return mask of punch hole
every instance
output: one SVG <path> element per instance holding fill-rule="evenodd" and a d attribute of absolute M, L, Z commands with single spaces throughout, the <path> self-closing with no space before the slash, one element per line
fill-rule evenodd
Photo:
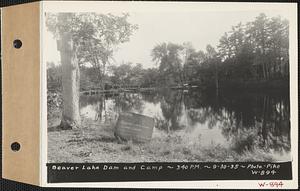
<path fill-rule="evenodd" d="M 15 152 L 20 150 L 21 145 L 17 142 L 13 142 L 11 145 L 11 146 L 12 151 L 16 151 Z"/>
<path fill-rule="evenodd" d="M 17 39 L 13 41 L 13 46 L 17 49 L 21 48 L 22 46 L 22 41 L 18 39 Z"/>

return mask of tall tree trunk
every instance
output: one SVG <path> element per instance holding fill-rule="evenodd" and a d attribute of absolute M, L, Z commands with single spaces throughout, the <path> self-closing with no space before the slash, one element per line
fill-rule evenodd
<path fill-rule="evenodd" d="M 97 84 L 98 88 L 99 86 L 102 91 L 103 89 L 102 75 L 101 69 L 100 65 L 97 69 L 98 75 L 97 73 L 98 76 L 99 84 Z"/>
<path fill-rule="evenodd" d="M 106 66 L 106 62 L 107 61 L 103 62 L 103 68 L 101 73 L 102 83 L 101 84 L 102 90 L 105 90 L 105 74 Z"/>
<path fill-rule="evenodd" d="M 263 61 L 262 65 L 263 79 L 266 80 L 266 67 L 264 62 Z"/>
<path fill-rule="evenodd" d="M 62 118 L 60 126 L 64 129 L 70 129 L 80 127 L 81 123 L 80 115 L 79 110 L 79 95 L 80 77 L 78 61 L 76 54 L 76 48 L 72 40 L 71 33 L 66 32 L 61 35 L 61 39 L 59 48 L 60 52 L 62 67 L 62 83 L 63 89 L 62 93 L 63 101 L 63 111 Z M 66 19 L 66 15 L 64 14 L 62 19 Z"/>
<path fill-rule="evenodd" d="M 216 66 L 215 71 L 215 76 L 216 90 L 216 96 L 218 99 L 219 91 L 219 86 L 218 71 L 218 62 L 216 62 L 215 65 Z"/>
<path fill-rule="evenodd" d="M 106 63 L 102 61 L 102 69 L 100 65 L 98 69 L 97 68 L 98 72 L 98 79 L 100 84 L 99 85 L 101 90 L 104 91 L 105 89 L 105 78 L 104 80 L 105 76 L 105 69 Z M 97 59 L 98 61 L 98 58 Z"/>

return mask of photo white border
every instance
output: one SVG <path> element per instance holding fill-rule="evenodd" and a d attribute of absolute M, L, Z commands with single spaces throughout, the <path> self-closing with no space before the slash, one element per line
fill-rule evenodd
<path fill-rule="evenodd" d="M 289 51 L 290 55 L 290 99 L 291 133 L 292 172 L 293 180 L 281 180 L 284 184 L 281 189 L 294 189 L 298 188 L 298 48 L 297 13 L 297 3 L 251 3 L 241 2 L 237 3 L 227 2 L 129 2 L 131 1 L 123 2 L 118 1 L 112 2 L 90 1 L 41 1 L 41 57 L 42 61 L 41 66 L 41 135 L 41 166 L 41 178 L 42 186 L 51 187 L 91 187 L 114 188 L 222 188 L 226 189 L 231 188 L 258 189 L 277 189 L 269 187 L 259 187 L 258 182 L 273 182 L 277 180 L 243 180 L 221 181 L 223 180 L 209 181 L 200 180 L 198 181 L 155 181 L 121 182 L 102 182 L 96 183 L 92 182 L 84 183 L 47 183 L 47 169 L 46 165 L 47 161 L 47 101 L 46 66 L 45 55 L 49 50 L 43 47 L 44 43 L 43 35 L 46 33 L 45 21 L 45 12 L 120 12 L 124 11 L 128 12 L 133 11 L 160 11 L 171 12 L 180 10 L 182 12 L 199 11 L 199 7 L 205 11 L 215 11 L 219 10 L 226 11 L 233 11 L 270 10 L 271 8 L 283 10 L 284 9 L 288 12 L 290 24 L 290 31 L 289 41 L 290 47 Z"/>

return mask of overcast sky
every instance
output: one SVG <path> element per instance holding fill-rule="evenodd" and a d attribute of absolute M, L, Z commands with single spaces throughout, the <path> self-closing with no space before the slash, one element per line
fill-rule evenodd
<path fill-rule="evenodd" d="M 134 12 L 129 12 L 130 15 L 129 22 L 138 25 L 138 30 L 131 36 L 130 41 L 120 45 L 119 48 L 114 57 L 118 65 L 123 62 L 142 63 L 143 67 L 147 68 L 155 66 L 151 58 L 151 51 L 155 45 L 164 42 L 169 42 L 182 44 L 184 42 L 191 42 L 194 47 L 198 50 L 205 50 L 206 45 L 209 44 L 216 47 L 220 38 L 225 32 L 230 31 L 232 25 L 236 25 L 240 22 L 245 23 L 249 21 L 253 21 L 262 11 L 269 17 L 281 15 L 284 18 L 288 18 L 288 14 L 286 11 L 279 9 L 268 9 L 270 10 L 234 11 L 200 11 L 182 12 L 178 11 L 170 12 L 165 12 L 161 11 L 157 12 L 144 12 L 140 11 Z M 59 63 L 60 59 L 59 53 L 56 49 L 56 41 L 50 32 L 46 32 L 44 38 L 45 36 L 44 46 L 47 50 L 45 56 L 45 61 Z"/>

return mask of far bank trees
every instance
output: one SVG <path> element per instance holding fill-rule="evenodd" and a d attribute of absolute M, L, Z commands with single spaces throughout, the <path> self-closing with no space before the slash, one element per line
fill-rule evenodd
<path fill-rule="evenodd" d="M 221 84 L 236 87 L 235 85 L 242 87 L 247 83 L 253 82 L 257 84 L 272 83 L 276 85 L 275 81 L 288 84 L 289 74 L 289 22 L 281 17 L 274 17 L 270 18 L 262 13 L 256 17 L 254 21 L 245 24 L 239 23 L 221 37 L 216 49 L 208 44 L 205 51 L 195 50 L 190 43 L 177 44 L 171 43 L 162 43 L 155 46 L 152 51 L 152 57 L 158 64 L 160 84 L 180 84 L 185 83 L 204 84 L 208 86 L 214 86 L 217 90 Z"/>
<path fill-rule="evenodd" d="M 269 88 L 288 87 L 289 71 L 289 21 L 280 17 L 268 17 L 264 14 L 259 14 L 253 21 L 245 23 L 238 23 L 234 26 L 221 37 L 217 46 L 206 45 L 205 50 L 197 50 L 192 46 L 192 42 L 188 43 L 178 44 L 170 42 L 162 42 L 153 47 L 151 54 L 153 60 L 156 64 L 156 67 L 144 69 L 141 64 L 129 64 L 129 62 L 118 65 L 108 65 L 113 59 L 113 48 L 106 52 L 105 46 L 102 46 L 104 37 L 99 41 L 92 35 L 94 30 L 92 26 L 94 22 L 84 23 L 82 31 L 78 29 L 73 34 L 78 34 L 85 33 L 82 36 L 85 40 L 78 41 L 80 45 L 78 52 L 78 61 L 81 65 L 81 84 L 85 89 L 89 84 L 94 88 L 100 81 L 103 86 L 104 79 L 109 82 L 110 86 L 105 88 L 116 88 L 128 85 L 144 87 L 167 87 L 178 86 L 188 84 L 218 89 L 230 87 L 235 89 L 239 88 L 248 88 L 252 84 L 253 89 L 259 86 Z M 122 39 L 126 41 L 137 26 L 124 24 L 124 28 L 131 28 L 125 33 L 127 37 Z M 124 41 L 109 40 L 109 44 L 114 46 L 107 47 L 115 47 Z M 114 39 L 121 34 L 121 29 L 115 36 L 111 37 L 111 32 L 108 32 L 107 38 Z M 91 63 L 91 68 L 85 67 L 83 63 Z M 102 62 L 101 56 L 105 59 Z M 50 23 L 54 20 L 49 19 Z M 102 27 L 104 32 L 105 27 Z"/>

